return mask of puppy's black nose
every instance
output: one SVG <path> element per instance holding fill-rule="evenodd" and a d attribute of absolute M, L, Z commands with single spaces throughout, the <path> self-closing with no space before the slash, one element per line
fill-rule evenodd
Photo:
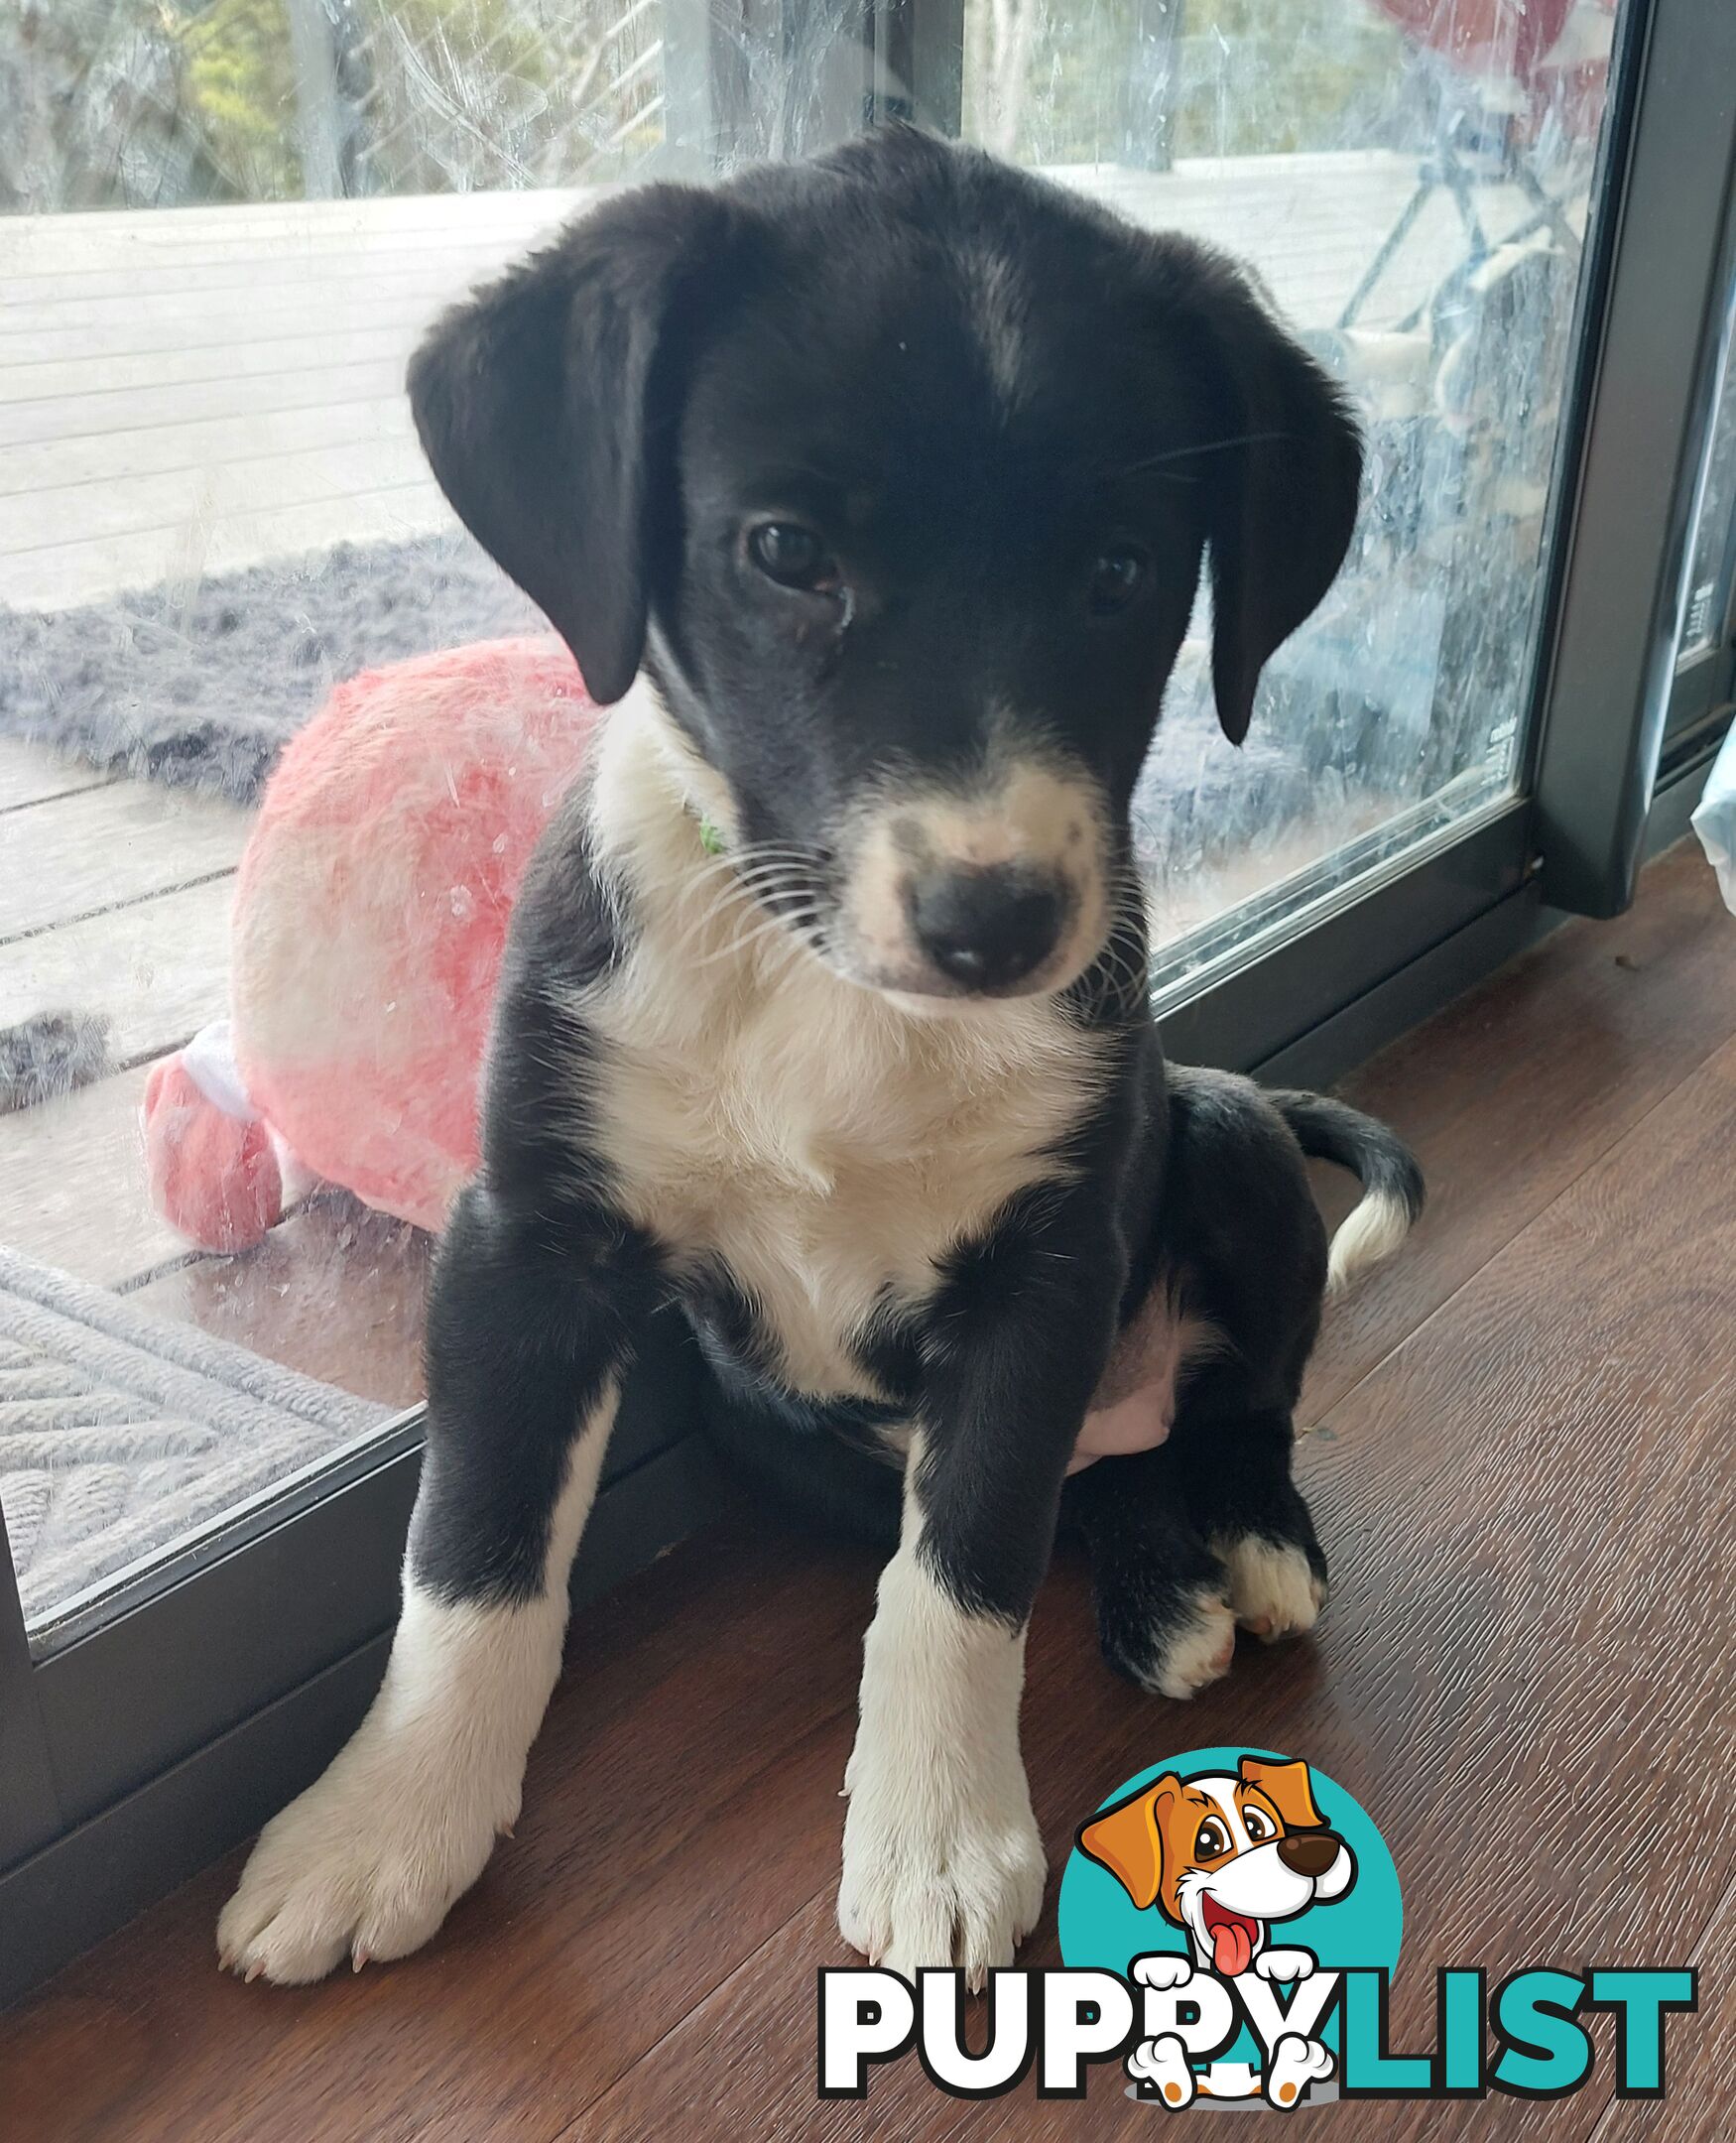
<path fill-rule="evenodd" d="M 1017 865 L 998 865 L 961 871 L 936 871 L 919 879 L 912 896 L 912 920 L 917 938 L 935 967 L 952 980 L 972 990 L 992 990 L 1013 984 L 1036 969 L 1053 951 L 1062 923 L 1063 900 L 1054 884 Z"/>
<path fill-rule="evenodd" d="M 1280 1839 L 1277 1849 L 1280 1860 L 1290 1870 L 1310 1879 L 1319 1879 L 1336 1860 L 1339 1848 L 1339 1839 L 1330 1832 L 1318 1831 L 1287 1835 Z"/>

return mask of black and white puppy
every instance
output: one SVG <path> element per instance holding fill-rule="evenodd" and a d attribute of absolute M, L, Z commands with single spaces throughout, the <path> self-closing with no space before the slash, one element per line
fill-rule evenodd
<path fill-rule="evenodd" d="M 726 1442 L 832 1512 L 883 1517 L 893 1543 L 867 1639 L 838 1912 L 848 1942 L 896 1967 L 1002 1965 L 1039 1913 L 1046 1871 L 1018 1746 L 1025 1630 L 1064 1501 L 1093 1553 L 1105 1651 L 1144 1685 L 1179 1697 L 1226 1669 L 1237 1622 L 1274 1637 L 1312 1623 L 1325 1570 L 1291 1469 L 1292 1414 L 1329 1270 L 1302 1150 L 1354 1167 L 1368 1191 L 1333 1249 L 1336 1276 L 1393 1247 L 1421 1201 L 1416 1168 L 1391 1134 L 1337 1104 L 1164 1066 L 1147 1002 L 1145 918 L 1129 852 L 1128 802 L 1208 556 L 1217 706 L 1239 741 L 1263 662 L 1315 605 L 1343 558 L 1356 508 L 1360 446 L 1333 390 L 1221 258 L 1145 232 L 987 158 L 892 128 L 806 166 L 754 171 L 712 191 L 659 186 L 615 196 L 436 328 L 412 364 L 411 396 L 431 462 L 463 521 L 559 627 L 608 717 L 590 777 L 551 825 L 517 910 L 488 1068 L 483 1167 L 451 1214 L 430 1303 L 428 1447 L 389 1672 L 368 1718 L 322 1779 L 267 1828 L 218 1929 L 225 1962 L 290 1983 L 426 1942 L 518 1815 L 524 1766 L 561 1660 L 569 1565 L 596 1486 L 622 1375 L 660 1303 L 679 1296 L 718 1375 Z"/>

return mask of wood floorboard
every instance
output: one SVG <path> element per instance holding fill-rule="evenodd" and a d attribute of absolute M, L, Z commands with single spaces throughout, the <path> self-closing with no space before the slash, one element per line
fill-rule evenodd
<path fill-rule="evenodd" d="M 399 437 L 411 426 L 408 404 L 401 393 L 313 407 L 260 411 L 250 416 L 204 417 L 178 424 L 130 428 L 97 435 L 0 446 L 0 497 L 38 493 L 46 488 L 226 465 L 241 459 Z"/>
<path fill-rule="evenodd" d="M 203 513 L 128 534 L 46 545 L 7 562 L 4 578 L 6 597 L 20 608 L 55 608 L 86 598 L 93 573 L 105 591 L 154 588 L 165 582 L 191 585 L 202 576 L 232 571 L 268 560 L 320 551 L 334 541 L 334 519 L 341 524 L 343 541 L 358 545 L 409 540 L 451 526 L 451 514 L 437 488 L 426 472 L 409 481 L 373 491 L 358 490 L 313 502 L 205 517 Z"/>
<path fill-rule="evenodd" d="M 1391 1123 L 1412 1142 L 1429 1180 L 1429 1209 L 1403 1254 L 1331 1308 L 1307 1379 L 1302 1419 L 1314 1422 L 1360 1377 L 1736 1030 L 1736 930 L 1697 842 L 1686 838 L 1657 860 L 1647 874 L 1645 896 L 1627 915 L 1607 925 L 1566 925 L 1514 964 L 1385 1051 L 1343 1085 L 1346 1097 Z M 1331 1198 L 1338 1212 L 1349 1202 L 1341 1179 Z"/>
<path fill-rule="evenodd" d="M 1299 1461 L 1334 1568 L 1334 1600 L 1313 1640 L 1271 1650 L 1244 1643 L 1231 1678 L 1184 1708 L 1141 1696 L 1097 1664 L 1083 1571 L 1064 1553 L 1045 1589 L 1031 1638 L 1025 1736 L 1037 1810 L 1055 1871 L 1080 1818 L 1132 1772 L 1177 1749 L 1223 1741 L 1299 1749 L 1359 1797 L 1391 1842 L 1406 1891 L 1406 1954 L 1394 1989 L 1393 2042 L 1426 2045 L 1435 1963 L 1702 1963 L 1704 2014 L 1670 2024 L 1672 2099 L 1663 2109 L 1610 2104 L 1610 2032 L 1594 2023 L 1600 2067 L 1584 2093 L 1549 2104 L 1318 2107 L 1307 2118 L 1328 2139 L 1721 2137 L 1736 2019 L 1724 1981 L 1736 1917 L 1736 1830 L 1693 1819 L 1728 1799 L 1736 1604 L 1726 1577 L 1736 1507 L 1733 1151 L 1736 1147 L 1736 924 L 1711 904 L 1703 863 L 1679 849 L 1649 874 L 1639 912 L 1610 930 L 1571 930 L 1364 1071 L 1354 1091 L 1406 1124 L 1435 1168 L 1435 1203 L 1426 1228 L 1327 1335 Z M 814 2101 L 813 1970 L 845 1957 L 832 1923 L 842 1777 L 873 1566 L 866 1554 L 744 1520 L 689 1545 L 582 1617 L 530 1775 L 520 1832 L 421 1958 L 291 1994 L 238 1986 L 213 1970 L 209 1930 L 235 1861 L 188 1884 L 0 2023 L 0 2094 L 21 2143 L 358 2142 L 362 2138 L 898 2138 L 1134 2136 L 1154 2118 L 1101 2074 L 1084 2104 L 946 2101 L 906 2062 L 877 2074 L 865 2106 Z M 1025 1961 L 1054 1962 L 1054 1890 Z"/>
<path fill-rule="evenodd" d="M 115 778 L 110 774 L 40 746 L 9 738 L 0 738 L 0 814 L 6 814 L 82 790 L 103 786 Z M 0 827 L 0 843 L 4 842 L 6 829 Z"/>
<path fill-rule="evenodd" d="M 126 1066 L 181 1046 L 205 1023 L 222 1015 L 228 1006 L 229 924 L 234 874 L 226 874 L 0 945 L 0 1027 L 40 1012 L 77 1010 L 107 1017 L 109 1062 Z"/>
<path fill-rule="evenodd" d="M 432 480 L 408 421 L 399 421 L 388 433 L 296 450 L 276 449 L 215 464 L 198 463 L 160 473 L 141 473 L 122 485 L 109 476 L 32 491 L 12 501 L 0 539 L 0 572 L 8 571 L 4 559 L 244 514 L 263 515 Z"/>
<path fill-rule="evenodd" d="M 178 793 L 148 783 L 127 781 L 63 796 L 6 816 L 0 839 L 4 849 L 5 884 L 0 897 L 0 943 L 221 874 L 236 866 L 253 823 L 253 813 L 227 802 Z"/>
<path fill-rule="evenodd" d="M 575 189 L 479 194 L 417 202 L 386 199 L 7 218 L 0 228 L 0 450 L 1 489 L 16 496 L 0 589 L 17 606 L 59 606 L 345 542 L 384 540 L 439 525 L 429 493 L 413 516 L 382 501 L 410 435 L 396 422 L 335 481 L 322 458 L 294 470 L 263 468 L 249 433 L 284 414 L 367 397 L 400 400 L 404 359 L 434 311 L 541 238 L 592 195 Z M 1153 226 L 1182 230 L 1253 255 L 1281 305 L 1305 326 L 1331 321 L 1416 187 L 1415 160 L 1391 151 L 1191 160 L 1162 174 L 1075 165 L 1054 176 Z M 1364 326 L 1393 325 L 1463 253 L 1462 231 L 1446 194 L 1429 199 L 1365 310 Z M 1494 238 L 1531 214 L 1517 189 L 1478 186 L 1478 212 Z M 228 417 L 240 423 L 189 457 L 195 428 Z M 148 439 L 159 425 L 185 429 L 179 443 Z"/>
<path fill-rule="evenodd" d="M 0 396 L 0 446 L 54 444 L 67 439 L 129 439 L 138 432 L 225 417 L 264 418 L 275 413 L 401 397 L 403 364 L 397 359 L 356 362 L 330 352 L 322 363 L 276 374 L 240 374 L 223 380 L 153 386 L 145 390 L 99 389 L 87 393 L 9 402 Z M 88 580 L 66 589 L 61 599 L 69 603 L 103 599 L 113 591 L 110 583 Z M 0 585 L 7 601 L 21 605 L 10 567 Z"/>
<path fill-rule="evenodd" d="M 0 1243 L 100 1286 L 123 1287 L 188 1254 L 189 1245 L 153 1210 L 149 1198 L 140 1111 L 149 1065 L 142 1065 L 96 1084 L 0 1117 Z"/>
<path fill-rule="evenodd" d="M 1733 2127 L 1730 2105 L 1730 2069 L 1736 2046 L 1736 1975 L 1730 1964 L 1736 1953 L 1736 1888 L 1734 1884 L 1687 1960 L 1697 1968 L 1699 2009 L 1691 2027 L 1672 2026 L 1681 2037 L 1667 2046 L 1665 2098 L 1651 2102 L 1611 2100 L 1589 2143 L 1626 2143 L 1634 2137 L 1662 2138 L 1667 2143 L 1727 2143 Z"/>

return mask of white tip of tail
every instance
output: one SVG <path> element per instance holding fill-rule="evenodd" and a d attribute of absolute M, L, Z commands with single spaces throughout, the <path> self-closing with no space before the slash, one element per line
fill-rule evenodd
<path fill-rule="evenodd" d="M 1359 1274 L 1388 1258 L 1400 1247 L 1411 1227 L 1411 1215 L 1403 1198 L 1383 1189 L 1365 1195 L 1337 1230 L 1330 1244 L 1326 1291 L 1332 1296 L 1343 1292 Z"/>

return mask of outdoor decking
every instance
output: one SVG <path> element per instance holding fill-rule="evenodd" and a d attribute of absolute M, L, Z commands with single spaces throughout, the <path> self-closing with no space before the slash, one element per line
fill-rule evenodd
<path fill-rule="evenodd" d="M 434 311 L 557 226 L 579 196 L 541 192 L 69 215 L 0 221 L 0 603 L 32 611 L 99 601 L 347 542 L 402 538 L 442 526 L 446 512 L 420 459 L 400 389 L 405 356 Z M 57 1006 L 108 1014 L 115 1071 L 95 1086 L 0 1119 L 0 1241 L 211 1325 L 295 1365 L 388 1400 L 415 1396 L 421 1250 L 412 1237 L 337 1206 L 287 1222 L 268 1251 L 240 1260 L 194 1260 L 146 1204 L 135 1117 L 148 1065 L 224 1008 L 227 904 L 249 818 L 236 807 L 121 780 L 58 758 L 49 741 L 0 744 L 0 1027 Z M 1328 327 L 1416 187 L 1415 159 L 1385 152 L 1201 161 L 1159 175 L 1092 167 L 1057 175 L 1151 224 L 1180 227 L 1249 257 L 1301 326 Z M 1451 204 L 1438 194 L 1422 216 L 1366 317 L 1389 325 L 1420 301 L 1463 250 Z M 1480 205 L 1495 232 L 1526 213 L 1520 196 L 1488 193 Z M 1274 861 L 1250 857 L 1251 890 Z"/>
<path fill-rule="evenodd" d="M 522 250 L 569 207 L 567 196 L 525 193 L 443 199 L 380 200 L 27 218 L 0 227 L 0 598 L 17 607 L 56 607 L 330 546 L 421 533 L 440 523 L 440 504 L 417 449 L 401 392 L 404 360 L 426 319 L 474 280 Z"/>
<path fill-rule="evenodd" d="M 416 447 L 400 390 L 404 361 L 424 324 L 446 302 L 553 230 L 585 196 L 549 191 L 25 217 L 0 222 L 0 595 L 15 607 L 53 607 L 328 546 L 425 532 L 444 519 Z M 1254 261 L 1279 303 L 1305 328 L 1329 326 L 1416 187 L 1416 160 L 1393 152 L 1190 161 L 1164 175 L 1084 166 L 1055 175 L 1148 224 L 1187 230 Z M 1430 201 L 1368 312 L 1371 324 L 1395 321 L 1421 300 L 1463 250 L 1456 217 L 1443 192 Z M 1518 194 L 1483 202 L 1492 229 L 1517 222 L 1525 207 Z"/>

